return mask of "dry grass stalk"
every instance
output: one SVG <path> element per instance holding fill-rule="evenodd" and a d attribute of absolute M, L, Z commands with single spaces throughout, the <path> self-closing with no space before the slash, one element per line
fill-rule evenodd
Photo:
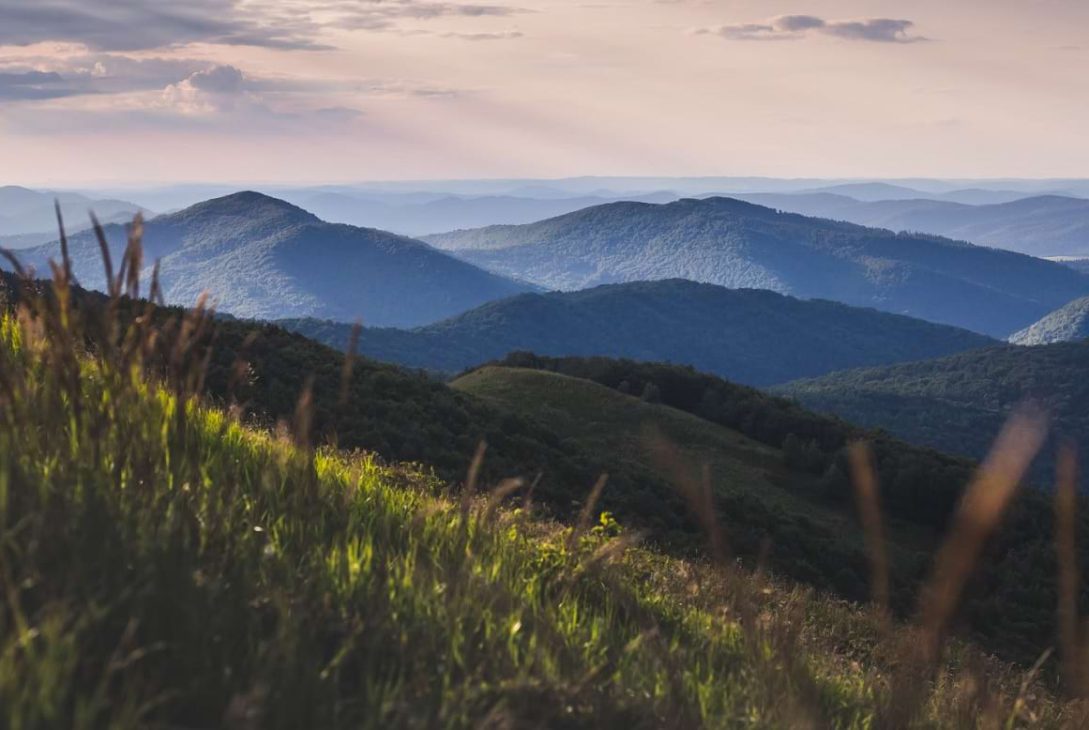
<path fill-rule="evenodd" d="M 297 402 L 292 425 L 293 442 L 301 448 L 309 448 L 312 427 L 314 406 L 313 393 L 314 376 L 312 374 L 307 377 Z"/>
<path fill-rule="evenodd" d="M 1078 614 L 1079 567 L 1077 562 L 1075 522 L 1077 510 L 1077 497 L 1076 493 L 1077 473 L 1076 455 L 1073 445 L 1066 443 L 1060 448 L 1056 467 L 1057 477 L 1054 502 L 1055 518 L 1055 541 L 1057 563 L 1058 603 L 1057 611 L 1059 642 L 1061 653 L 1064 682 L 1069 693 L 1075 696 L 1083 696 L 1086 690 L 1084 672 L 1084 643 L 1079 635 Z"/>
<path fill-rule="evenodd" d="M 488 501 L 485 507 L 482 518 L 484 522 L 490 522 L 494 520 L 502 503 L 512 494 L 524 485 L 524 481 L 520 478 L 509 478 L 500 482 L 495 488 L 491 490 Z"/>
<path fill-rule="evenodd" d="M 343 407 L 347 405 L 349 398 L 353 367 L 357 354 L 358 343 L 362 330 L 362 324 L 358 319 L 352 327 L 344 357 L 341 378 L 341 383 L 338 401 L 338 406 Z"/>
<path fill-rule="evenodd" d="M 475 495 L 483 461 L 487 448 L 487 442 L 481 440 L 478 445 L 469 466 L 466 480 L 462 490 L 461 509 L 463 517 L 467 517 L 472 505 L 472 502 Z"/>
<path fill-rule="evenodd" d="M 987 541 L 1004 514 L 1022 478 L 1041 447 L 1046 433 L 1046 418 L 1042 412 L 1027 407 L 1019 410 L 1008 421 L 972 482 L 968 486 L 953 518 L 946 540 L 939 551 L 931 579 L 921 595 L 920 622 L 924 632 L 923 656 L 927 664 L 933 664 L 939 657 L 943 637 L 967 582 Z"/>
<path fill-rule="evenodd" d="M 863 529 L 871 571 L 871 588 L 872 600 L 879 611 L 886 616 L 889 606 L 890 580 L 877 477 L 872 454 L 867 444 L 863 442 L 854 442 L 848 450 L 858 512 Z"/>
<path fill-rule="evenodd" d="M 690 511 L 707 538 L 711 557 L 716 564 L 723 566 L 729 562 L 729 553 L 724 533 L 717 515 L 710 471 L 706 464 L 702 465 L 698 477 L 693 472 L 692 465 L 683 458 L 678 447 L 656 429 L 648 429 L 644 434 L 644 443 L 659 470 L 670 475 L 673 486 L 687 502 Z"/>

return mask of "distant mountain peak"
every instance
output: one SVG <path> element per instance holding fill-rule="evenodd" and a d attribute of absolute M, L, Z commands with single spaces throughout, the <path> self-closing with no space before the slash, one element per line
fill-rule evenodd
<path fill-rule="evenodd" d="M 235 217 L 288 219 L 292 222 L 301 224 L 321 222 L 318 217 L 301 208 L 286 201 L 255 191 L 242 191 L 201 202 L 166 217 L 174 219 L 187 219 L 224 216 Z"/>

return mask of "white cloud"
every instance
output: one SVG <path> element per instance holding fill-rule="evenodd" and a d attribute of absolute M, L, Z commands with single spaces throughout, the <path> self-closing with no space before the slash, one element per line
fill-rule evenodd
<path fill-rule="evenodd" d="M 227 65 L 219 65 L 206 70 L 195 72 L 182 81 L 168 86 L 162 91 L 163 104 L 185 114 L 208 114 L 234 110 L 245 107 L 258 107 L 263 106 L 256 95 L 246 90 L 246 79 L 242 72 L 235 67 Z"/>
<path fill-rule="evenodd" d="M 730 40 L 770 41 L 799 40 L 811 33 L 819 33 L 849 40 L 889 43 L 908 43 L 928 40 L 921 36 L 911 34 L 914 24 L 911 20 L 884 18 L 871 18 L 856 20 L 827 20 L 811 15 L 784 15 L 759 23 L 730 24 L 696 29 L 696 34 L 714 34 Z"/>

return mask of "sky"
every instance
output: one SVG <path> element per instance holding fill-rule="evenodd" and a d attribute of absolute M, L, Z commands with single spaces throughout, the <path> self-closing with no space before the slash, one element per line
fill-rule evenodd
<path fill-rule="evenodd" d="M 596 175 L 688 175 L 807 177 L 1089 177 L 1089 2 L 1078 0 L 421 0 L 0 0 L 0 184 L 65 185 L 251 181 L 305 183 L 381 180 Z"/>

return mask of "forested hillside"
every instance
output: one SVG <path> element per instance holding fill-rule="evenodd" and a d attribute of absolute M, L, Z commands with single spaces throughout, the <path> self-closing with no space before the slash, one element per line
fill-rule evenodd
<path fill-rule="evenodd" d="M 428 242 L 490 270 L 552 288 L 568 290 L 608 283 L 681 277 L 735 288 L 764 288 L 804 298 L 824 298 L 952 325 L 1003 338 L 1035 321 L 1048 312 L 1089 291 L 1089 278 L 1057 263 L 922 234 L 904 234 L 790 214 L 728 198 L 701 200 L 686 199 L 663 205 L 621 203 L 599 206 L 525 226 L 498 226 L 427 237 Z"/>
<path fill-rule="evenodd" d="M 519 349 L 553 355 L 602 355 L 684 363 L 747 384 L 766 385 L 863 365 L 923 359 L 993 344 L 995 340 L 964 330 L 828 301 L 796 299 L 764 290 L 734 290 L 682 280 L 668 280 L 603 286 L 577 292 L 530 294 L 490 303 L 457 317 L 410 331 L 368 328 L 358 337 L 360 351 L 379 360 L 451 374 Z M 354 329 L 347 324 L 315 320 L 285 320 L 283 326 L 343 350 L 347 345 Z"/>
<path fill-rule="evenodd" d="M 1080 340 L 1089 337 L 1089 297 L 1083 297 L 1069 303 L 1042 318 L 1032 325 L 1010 336 L 1009 341 L 1014 344 L 1023 345 L 1039 345 Z"/>
<path fill-rule="evenodd" d="M 1035 401 L 1048 410 L 1057 439 L 1070 439 L 1082 453 L 1089 453 L 1089 383 L 1084 376 L 1089 369 L 1089 342 L 1082 341 L 1030 347 L 1006 346 L 982 349 L 935 360 L 842 372 L 785 385 L 775 391 L 796 399 L 809 409 L 835 414 L 861 425 L 883 428 L 905 439 L 949 452 L 981 457 L 1013 409 L 1026 400 Z M 1046 450 L 1038 461 L 1034 474 L 1046 484 L 1053 474 L 1053 454 Z"/>

